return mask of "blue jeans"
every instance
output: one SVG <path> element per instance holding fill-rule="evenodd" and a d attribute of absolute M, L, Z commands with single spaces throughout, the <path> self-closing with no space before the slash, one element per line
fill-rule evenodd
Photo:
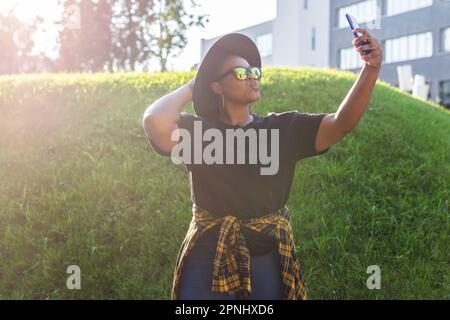
<path fill-rule="evenodd" d="M 185 258 L 183 266 L 179 291 L 179 300 L 236 300 L 236 296 L 232 296 L 225 292 L 212 292 L 212 282 L 213 264 L 216 248 L 218 233 L 215 232 L 209 233 L 208 232 L 200 237 L 194 247 Z M 275 249 L 266 254 L 256 256 L 250 255 L 250 272 L 252 288 L 252 294 L 245 300 L 278 300 L 282 299 L 282 281 L 280 264 L 278 251 Z"/>

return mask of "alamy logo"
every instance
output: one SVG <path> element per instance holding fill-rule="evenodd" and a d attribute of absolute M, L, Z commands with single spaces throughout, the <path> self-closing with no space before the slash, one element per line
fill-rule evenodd
<path fill-rule="evenodd" d="M 80 290 L 81 288 L 81 270 L 79 266 L 77 265 L 70 265 L 65 272 L 71 275 L 67 278 L 66 285 L 69 290 L 71 290 L 75 289 Z"/>
<path fill-rule="evenodd" d="M 375 289 L 380 289 L 381 287 L 381 270 L 379 266 L 377 265 L 371 265 L 367 267 L 367 269 L 366 273 L 371 274 L 367 279 L 366 284 L 368 289 L 372 290 Z"/>
<path fill-rule="evenodd" d="M 260 175 L 276 175 L 279 169 L 279 129 L 259 129 L 249 128 L 245 130 L 241 128 L 225 130 L 225 138 L 219 129 L 211 128 L 202 131 L 202 121 L 194 121 L 194 138 L 191 137 L 191 133 L 187 130 L 183 128 L 179 128 L 179 133 L 182 140 L 172 149 L 171 156 L 172 162 L 176 164 L 186 163 L 187 164 L 235 164 L 235 141 L 237 141 L 236 150 L 237 164 L 245 164 L 246 156 L 248 152 L 248 164 L 259 164 L 266 166 L 260 168 Z M 171 136 L 172 141 L 178 141 L 174 131 Z M 270 156 L 268 153 L 268 136 L 270 133 Z M 203 142 L 210 142 L 203 151 Z M 246 150 L 246 139 L 248 139 L 249 151 Z M 224 160 L 223 148 L 224 144 L 226 156 Z M 191 153 L 192 147 L 193 143 L 193 162 Z"/>

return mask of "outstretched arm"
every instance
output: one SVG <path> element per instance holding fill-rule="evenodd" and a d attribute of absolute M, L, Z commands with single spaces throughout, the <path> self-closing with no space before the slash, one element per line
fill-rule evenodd
<path fill-rule="evenodd" d="M 352 31 L 363 33 L 362 37 L 354 39 L 353 43 L 361 58 L 365 63 L 354 84 L 340 105 L 336 113 L 331 113 L 324 117 L 319 128 L 315 146 L 317 151 L 321 151 L 340 141 L 346 135 L 352 131 L 362 117 L 369 103 L 373 89 L 376 83 L 381 66 L 382 58 L 382 49 L 377 39 L 370 35 L 366 29 L 356 29 Z M 366 41 L 368 44 L 358 47 L 356 46 L 362 41 Z M 368 51 L 367 56 L 362 55 L 362 51 Z"/>

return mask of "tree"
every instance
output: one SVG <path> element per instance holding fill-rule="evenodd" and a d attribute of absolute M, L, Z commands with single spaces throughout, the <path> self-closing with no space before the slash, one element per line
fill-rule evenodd
<path fill-rule="evenodd" d="M 0 52 L 0 73 L 3 74 L 17 73 L 19 66 L 19 58 L 18 53 L 19 49 L 17 44 L 15 40 L 15 31 L 21 25 L 19 20 L 15 16 L 9 15 L 0 15 L 0 44 L 2 49 Z"/>
<path fill-rule="evenodd" d="M 67 0 L 62 3 L 63 7 L 63 16 L 60 22 L 60 44 L 58 64 L 60 70 L 69 71 L 102 71 L 111 59 L 112 45 L 112 38 L 111 25 L 113 0 Z"/>
<path fill-rule="evenodd" d="M 203 21 L 207 15 L 200 15 L 186 14 L 182 0 L 118 0 L 115 7 L 113 20 L 114 38 L 114 65 L 115 69 L 129 70 L 138 70 L 136 69 L 148 70 L 151 59 L 157 59 L 160 66 L 160 71 L 166 71 L 166 65 L 169 57 L 179 55 L 187 44 L 185 33 L 188 28 L 193 25 L 200 25 L 204 28 Z M 199 6 L 192 0 L 191 3 L 193 7 Z"/>
<path fill-rule="evenodd" d="M 0 15 L 0 74 L 9 74 L 23 72 L 35 72 L 33 59 L 37 59 L 37 57 L 32 56 L 32 50 L 35 45 L 33 38 L 33 36 L 42 22 L 41 16 L 31 20 L 26 23 L 19 20 L 17 18 L 13 13 Z"/>
<path fill-rule="evenodd" d="M 61 21 L 58 22 L 61 28 L 59 36 L 59 41 L 60 45 L 58 63 L 58 69 L 64 71 L 73 71 L 78 70 L 81 66 L 81 34 L 80 30 L 81 16 L 81 10 L 77 0 L 67 0 L 63 2 L 63 15 Z"/>
<path fill-rule="evenodd" d="M 113 0 L 98 0 L 98 3 L 92 2 L 90 7 L 86 10 L 92 10 L 90 14 L 86 15 L 87 21 L 81 25 L 82 34 L 85 35 L 85 40 L 90 46 L 83 46 L 86 68 L 93 71 L 102 71 L 111 59 L 112 55 L 112 33 L 111 29 L 112 11 Z"/>
<path fill-rule="evenodd" d="M 175 57 L 179 55 L 187 44 L 187 38 L 185 37 L 185 33 L 188 28 L 194 25 L 204 27 L 204 23 L 209 21 L 208 16 L 206 15 L 199 15 L 187 14 L 184 8 L 183 2 L 180 0 L 159 0 L 157 4 L 156 13 L 155 17 L 157 22 L 157 26 L 151 34 L 152 40 L 150 43 L 150 51 L 159 61 L 160 67 L 160 71 L 166 71 L 166 65 L 169 57 Z M 192 0 L 191 3 L 193 7 L 198 7 L 194 0 Z"/>
<path fill-rule="evenodd" d="M 155 18 L 153 12 L 154 2 L 151 0 L 116 0 L 113 10 L 113 42 L 114 46 L 113 53 L 112 66 L 114 70 L 136 70 L 140 64 L 144 64 L 150 57 L 150 52 L 147 43 L 148 39 L 147 30 L 148 26 L 154 23 Z"/>
<path fill-rule="evenodd" d="M 188 14 L 184 8 L 183 0 L 60 0 L 63 7 L 64 15 L 59 23 L 61 27 L 59 57 L 58 62 L 60 71 L 98 71 L 107 69 L 111 71 L 124 71 L 148 70 L 152 59 L 156 59 L 160 66 L 160 71 L 166 71 L 166 65 L 169 57 L 179 55 L 188 42 L 185 33 L 188 27 L 195 25 L 204 27 L 205 15 L 198 15 Z M 192 7 L 198 7 L 195 1 L 191 0 Z"/>

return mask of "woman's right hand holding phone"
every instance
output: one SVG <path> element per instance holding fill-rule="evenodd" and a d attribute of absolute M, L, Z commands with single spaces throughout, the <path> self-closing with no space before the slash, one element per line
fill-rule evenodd
<path fill-rule="evenodd" d="M 355 32 L 359 32 L 363 35 L 358 38 L 353 39 L 353 44 L 363 60 L 370 66 L 376 68 L 380 68 L 382 61 L 382 49 L 380 44 L 378 40 L 369 33 L 367 29 L 361 28 L 357 28 L 351 31 Z M 364 56 L 363 51 L 367 52 Z"/>

